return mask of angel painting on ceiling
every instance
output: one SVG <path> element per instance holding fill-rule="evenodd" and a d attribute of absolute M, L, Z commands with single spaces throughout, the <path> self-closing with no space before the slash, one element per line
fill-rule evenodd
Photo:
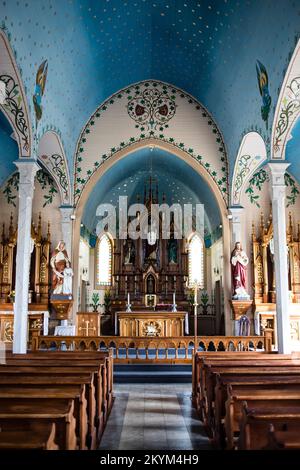
<path fill-rule="evenodd" d="M 262 98 L 261 115 L 262 119 L 266 122 L 266 129 L 268 129 L 268 119 L 272 101 L 271 97 L 269 93 L 269 84 L 268 75 L 266 69 L 262 63 L 257 59 L 256 68 L 257 75 L 259 90 Z"/>
<path fill-rule="evenodd" d="M 33 96 L 33 100 L 36 119 L 36 126 L 37 128 L 38 121 L 41 119 L 42 115 L 42 97 L 44 93 L 46 83 L 48 67 L 48 61 L 44 60 L 39 67 L 36 76 L 36 80 L 35 91 Z"/>

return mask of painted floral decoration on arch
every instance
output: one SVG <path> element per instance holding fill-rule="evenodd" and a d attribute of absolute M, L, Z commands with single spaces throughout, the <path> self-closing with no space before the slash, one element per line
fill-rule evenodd
<path fill-rule="evenodd" d="M 148 88 L 141 92 L 139 87 L 136 87 L 135 96 L 129 95 L 127 107 L 128 114 L 136 123 L 136 128 L 141 128 L 141 130 L 159 130 L 161 131 L 168 126 L 168 122 L 175 116 L 176 110 L 175 95 L 169 95 L 166 88 L 162 91 L 154 87 Z"/>

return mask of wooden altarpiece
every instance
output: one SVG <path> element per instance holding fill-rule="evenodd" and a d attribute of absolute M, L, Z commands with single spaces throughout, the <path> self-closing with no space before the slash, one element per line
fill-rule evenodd
<path fill-rule="evenodd" d="M 263 215 L 261 215 L 258 236 L 253 223 L 252 228 L 252 246 L 254 277 L 254 295 L 255 303 L 276 303 L 275 274 L 273 247 L 273 230 L 272 215 L 265 224 Z M 289 290 L 291 294 L 291 301 L 294 303 L 300 303 L 300 223 L 297 224 L 297 228 L 294 227 L 291 214 L 290 213 L 288 218 L 287 235 L 288 263 L 288 274 Z"/>

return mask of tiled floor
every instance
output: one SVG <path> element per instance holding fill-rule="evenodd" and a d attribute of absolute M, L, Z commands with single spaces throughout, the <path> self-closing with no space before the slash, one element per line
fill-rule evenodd
<path fill-rule="evenodd" d="M 105 431 L 101 442 L 100 449 L 110 450 L 121 449 L 133 450 L 138 449 L 175 450 L 210 449 L 210 445 L 201 423 L 197 417 L 191 403 L 191 385 L 187 384 L 115 384 L 115 402 Z"/>

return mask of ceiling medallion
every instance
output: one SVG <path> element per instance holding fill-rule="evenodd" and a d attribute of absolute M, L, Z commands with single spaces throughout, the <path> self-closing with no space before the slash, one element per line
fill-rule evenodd
<path fill-rule="evenodd" d="M 137 124 L 138 128 L 144 127 L 144 130 L 162 130 L 168 126 L 168 122 L 175 116 L 176 110 L 175 96 L 170 96 L 165 90 L 161 91 L 156 88 L 148 88 L 143 91 L 138 91 L 138 95 L 130 99 L 127 105 L 127 110 L 128 114 Z"/>

